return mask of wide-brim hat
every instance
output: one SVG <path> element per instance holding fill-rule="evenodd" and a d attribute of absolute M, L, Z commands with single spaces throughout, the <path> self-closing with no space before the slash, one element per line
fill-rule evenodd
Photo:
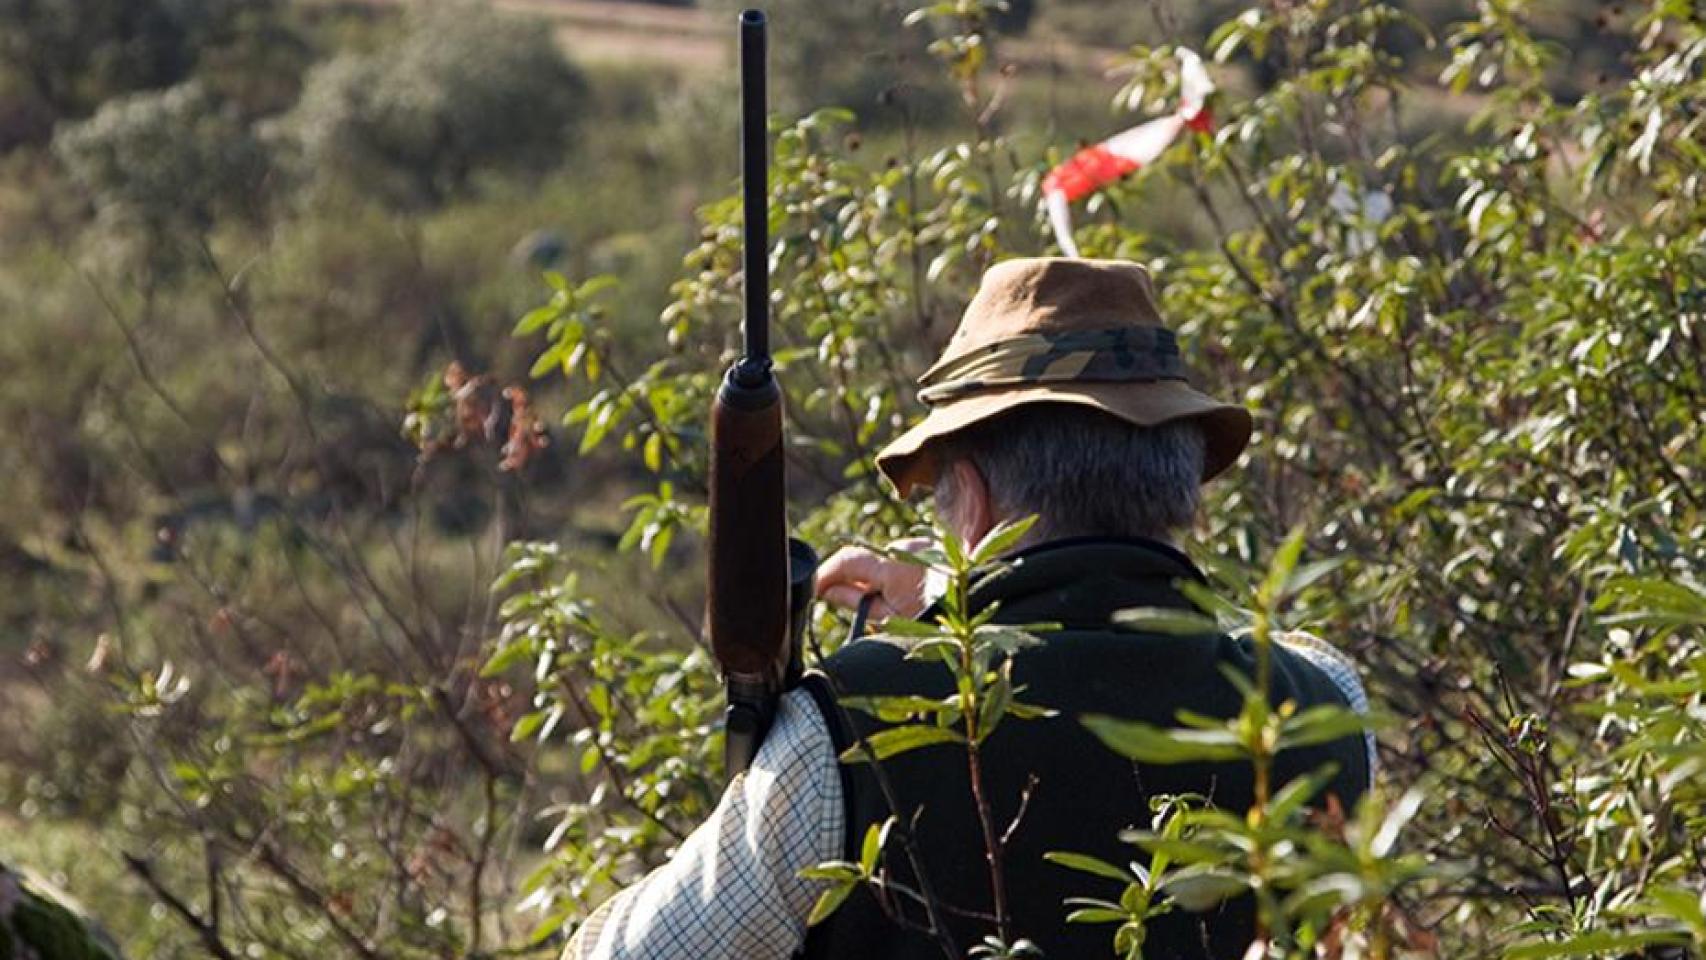
<path fill-rule="evenodd" d="M 877 454 L 876 465 L 903 496 L 934 485 L 940 441 L 959 431 L 1026 404 L 1061 403 L 1089 407 L 1146 428 L 1189 418 L 1200 422 L 1205 438 L 1204 481 L 1227 470 L 1247 446 L 1252 430 L 1252 416 L 1243 406 L 1219 401 L 1190 386 L 1175 334 L 1162 323 L 1151 278 L 1145 268 L 1130 262 L 1059 258 L 1029 258 L 1005 261 L 989 269 L 940 360 L 920 378 L 919 398 L 930 407 L 928 415 Z"/>

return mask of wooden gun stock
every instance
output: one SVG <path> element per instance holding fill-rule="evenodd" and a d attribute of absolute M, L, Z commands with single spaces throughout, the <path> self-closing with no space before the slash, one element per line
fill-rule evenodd
<path fill-rule="evenodd" d="M 768 392 L 739 386 L 732 370 L 713 407 L 709 537 L 710 561 L 708 617 L 711 649 L 722 670 L 727 691 L 726 766 L 731 777 L 748 767 L 770 722 L 788 667 L 788 563 L 784 494 L 780 392 L 771 378 Z"/>
<path fill-rule="evenodd" d="M 760 389 L 740 386 L 731 370 L 713 407 L 711 430 L 713 453 L 710 475 L 710 566 L 708 619 L 712 649 L 725 674 L 779 685 L 786 665 L 781 655 L 786 645 L 788 622 L 788 566 L 780 391 L 771 377 Z"/>

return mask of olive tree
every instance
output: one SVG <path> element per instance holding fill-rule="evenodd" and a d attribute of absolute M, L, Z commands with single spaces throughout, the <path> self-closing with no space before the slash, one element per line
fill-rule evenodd
<path fill-rule="evenodd" d="M 84 118 L 113 96 L 174 85 L 190 77 L 205 47 L 223 42 L 232 30 L 272 15 L 277 5 L 271 0 L 0 0 L 0 114 L 32 112 L 39 122 L 14 132 L 14 140 L 27 140 L 46 132 L 55 120 Z M 6 131 L 0 131 L 0 150 L 7 148 Z"/>
<path fill-rule="evenodd" d="M 306 79 L 301 102 L 278 126 L 283 140 L 296 151 L 304 176 L 405 204 L 435 204 L 466 188 L 481 170 L 493 168 L 528 169 L 559 160 L 584 93 L 584 82 L 541 24 L 469 3 L 442 3 L 411 11 L 402 37 L 372 53 L 344 53 L 315 68 Z"/>
<path fill-rule="evenodd" d="M 107 101 L 90 119 L 62 127 L 53 141 L 56 153 L 88 195 L 103 220 L 147 244 L 150 256 L 171 258 L 178 239 L 201 236 L 222 212 L 249 214 L 260 209 L 262 182 L 269 168 L 267 152 L 245 123 L 198 84 L 193 81 L 161 91 L 133 94 Z"/>

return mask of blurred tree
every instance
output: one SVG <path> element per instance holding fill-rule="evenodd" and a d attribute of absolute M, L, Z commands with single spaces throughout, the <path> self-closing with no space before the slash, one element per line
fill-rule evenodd
<path fill-rule="evenodd" d="M 902 0 L 856 0 L 828 5 L 810 0 L 775 0 L 764 5 L 775 35 L 770 45 L 770 69 L 779 86 L 777 99 L 784 113 L 795 113 L 826 105 L 849 107 L 870 120 L 885 120 L 884 112 L 875 108 L 893 102 L 895 90 L 920 88 L 936 95 L 924 100 L 926 110 L 942 110 L 948 103 L 939 71 L 924 50 L 930 38 L 928 31 L 905 27 L 903 20 L 916 5 Z M 752 5 L 749 0 L 710 0 L 708 5 L 732 20 L 737 10 Z"/>
<path fill-rule="evenodd" d="M 55 138 L 54 149 L 91 198 L 103 220 L 135 230 L 149 248 L 149 257 L 167 257 L 166 240 L 186 230 L 196 236 L 210 226 L 218 209 L 251 204 L 269 163 L 262 145 L 228 108 L 217 101 L 196 81 L 157 92 L 135 94 L 108 102 L 90 119 L 62 128 Z"/>
<path fill-rule="evenodd" d="M 394 202 L 437 204 L 464 188 L 476 172 L 486 167 L 539 168 L 556 159 L 567 142 L 568 127 L 583 101 L 584 81 L 555 45 L 550 33 L 534 23 L 463 3 L 447 3 L 413 13 L 406 34 L 394 45 L 371 54 L 344 54 L 320 66 L 309 75 L 301 102 L 281 127 L 284 134 L 298 148 L 303 167 L 312 177 L 378 193 Z"/>
<path fill-rule="evenodd" d="M 572 174 L 506 191 L 480 166 L 479 187 L 413 219 L 367 201 L 303 211 L 264 234 L 220 222 L 208 242 L 234 270 L 186 271 L 155 291 L 108 260 L 63 204 L 133 208 L 154 176 L 155 210 L 199 227 L 231 201 L 162 153 L 269 111 L 222 82 L 207 46 L 192 65 L 205 113 L 164 109 L 181 90 L 142 99 L 182 129 L 159 138 L 121 102 L 61 136 L 67 167 L 100 174 L 73 188 L 21 155 L 0 166 L 0 407 L 19 440 L 0 447 L 0 682 L 0 856 L 93 867 L 72 881 L 139 956 L 203 956 L 207 923 L 236 956 L 521 956 L 669 850 L 716 801 L 720 686 L 696 639 L 705 408 L 739 330 L 739 199 L 701 203 L 697 186 L 733 176 L 731 90 L 694 73 L 679 97 L 659 97 L 670 71 L 602 72 Z M 1386 783 L 1425 799 L 1404 837 L 1355 811 L 1321 831 L 1278 834 L 1298 855 L 1264 859 L 1265 890 L 1306 882 L 1349 911 L 1329 938 L 1383 931 L 1406 915 L 1441 940 L 1434 956 L 1632 956 L 1644 939 L 1696 928 L 1706 819 L 1706 632 L 1702 313 L 1706 305 L 1699 143 L 1706 24 L 1673 0 L 1625 5 L 1594 50 L 1629 49 L 1599 96 L 1576 99 L 1559 75 L 1594 84 L 1592 50 L 1540 40 L 1587 27 L 1577 0 L 1435 5 L 1459 24 L 1424 48 L 1401 21 L 1417 4 L 1180 2 L 1174 30 L 1155 26 L 1150 4 L 1039 3 L 1033 33 L 1062 33 L 1053 17 L 1081 8 L 1087 44 L 1148 43 L 1119 62 L 1118 111 L 1175 99 L 1178 40 L 1215 58 L 1218 127 L 1084 205 L 1077 238 L 1087 252 L 1151 263 L 1200 370 L 1266 413 L 1246 470 L 1215 484 L 1195 551 L 1217 582 L 1242 587 L 1287 530 L 1308 526 L 1307 556 L 1350 557 L 1287 607 L 1360 656 L 1395 721 L 1381 736 Z M 916 413 L 912 386 L 988 261 L 1048 249 L 1036 182 L 1075 138 L 1117 125 L 1101 113 L 1042 138 L 1010 119 L 1027 94 L 1022 70 L 1002 111 L 960 111 L 897 158 L 893 135 L 850 137 L 835 110 L 778 129 L 773 177 L 776 341 L 786 352 L 794 515 L 815 543 L 890 539 L 919 516 L 875 485 L 868 454 Z M 520 327 L 540 342 L 541 406 L 571 408 L 553 455 L 571 461 L 573 486 L 524 488 L 531 520 L 507 522 L 515 478 L 500 465 L 537 435 L 498 429 L 518 360 L 466 366 L 480 390 L 440 375 L 458 317 L 477 352 L 522 297 L 503 258 L 519 232 L 550 223 L 571 237 L 564 269 Z M 829 80 L 831 65 L 943 37 L 941 13 L 911 29 L 777 0 L 773 43 L 804 84 Z M 372 54 L 368 78 L 400 69 L 407 13 L 341 3 L 312 36 Z M 969 30 L 944 62 L 986 82 L 984 105 L 1004 81 Z M 1393 881 L 1408 856 L 1470 868 L 1407 893 Z M 422 382 L 407 411 L 425 461 L 400 452 L 386 402 Z M 502 540 L 533 529 L 562 542 L 516 545 L 498 594 L 487 592 Z M 132 875 L 102 889 L 95 845 L 135 853 Z M 537 110 L 521 98 L 505 119 L 504 138 L 539 133 Z M 141 869 L 193 910 L 189 918 L 141 891 Z M 817 30 L 821 66 L 784 48 Z M 379 99 L 355 77 L 339 93 L 354 105 Z M 615 295 L 589 273 L 622 271 Z M 397 79 L 385 96 L 431 94 Z"/>
<path fill-rule="evenodd" d="M 86 117 L 110 97 L 177 84 L 191 75 L 204 49 L 231 44 L 263 23 L 276 22 L 277 0 L 0 0 L 0 150 L 45 139 L 57 119 Z"/>
<path fill-rule="evenodd" d="M 318 54 L 294 20 L 286 16 L 277 0 L 245 4 L 224 22 L 222 32 L 209 38 L 199 51 L 195 75 L 210 93 L 235 107 L 245 119 L 279 114 L 291 108 L 300 96 L 303 77 Z"/>

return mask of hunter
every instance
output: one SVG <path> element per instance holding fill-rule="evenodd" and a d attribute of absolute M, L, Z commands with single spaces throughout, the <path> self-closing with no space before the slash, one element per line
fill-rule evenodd
<path fill-rule="evenodd" d="M 1018 259 L 989 269 L 945 352 L 919 383 L 929 415 L 878 454 L 876 465 L 902 496 L 932 488 L 938 522 L 972 544 L 1004 520 L 1037 516 L 1021 546 L 973 586 L 974 607 L 999 602 L 998 621 L 1061 625 L 1015 657 L 1015 678 L 1029 702 L 1057 710 L 1053 718 L 1002 723 L 985 748 L 985 783 L 998 823 L 1010 822 L 1028 791 L 1028 806 L 1005 854 L 1012 928 L 1053 959 L 1112 956 L 1111 926 L 1066 924 L 1068 897 L 1105 894 L 1094 878 L 1044 861 L 1046 851 L 1080 852 L 1123 864 L 1136 852 L 1117 835 L 1149 821 L 1151 796 L 1189 793 L 1240 813 L 1253 802 L 1252 771 L 1244 764 L 1135 765 L 1109 751 L 1077 722 L 1084 713 L 1110 714 L 1170 727 L 1181 709 L 1218 717 L 1236 716 L 1242 699 L 1224 671 L 1253 672 L 1251 643 L 1230 637 L 1151 634 L 1120 626 L 1114 614 L 1137 607 L 1192 607 L 1176 585 L 1205 578 L 1175 543 L 1193 525 L 1201 484 L 1231 467 L 1249 441 L 1253 421 L 1244 406 L 1217 401 L 1189 385 L 1175 334 L 1163 325 L 1150 276 L 1134 263 L 1072 259 Z M 808 929 L 806 920 L 823 886 L 799 872 L 826 860 L 855 860 L 868 827 L 892 815 L 868 764 L 838 764 L 837 754 L 881 723 L 837 705 L 837 696 L 946 695 L 952 687 L 942 664 L 905 659 L 902 647 L 878 637 L 846 644 L 787 695 L 751 769 L 732 783 L 712 817 L 685 841 L 672 860 L 608 902 L 576 933 L 567 958 L 885 958 L 941 958 L 918 903 L 860 888 L 828 920 Z M 953 940 L 963 953 L 990 932 L 990 877 L 965 766 L 933 747 L 900 754 L 883 766 Z M 871 597 L 871 618 L 930 616 L 922 568 L 849 547 L 824 563 L 815 586 L 822 599 L 848 609 Z M 1274 651 L 1273 701 L 1368 708 L 1353 666 L 1322 641 L 1296 634 Z M 1206 913 L 1174 911 L 1152 921 L 1143 953 L 1152 958 L 1238 958 L 1254 934 L 1253 908 L 1245 897 Z M 1334 762 L 1339 770 L 1325 791 L 1349 809 L 1371 782 L 1372 742 L 1352 736 L 1279 756 L 1279 782 Z M 884 859 L 895 881 L 920 889 L 903 855 Z"/>

